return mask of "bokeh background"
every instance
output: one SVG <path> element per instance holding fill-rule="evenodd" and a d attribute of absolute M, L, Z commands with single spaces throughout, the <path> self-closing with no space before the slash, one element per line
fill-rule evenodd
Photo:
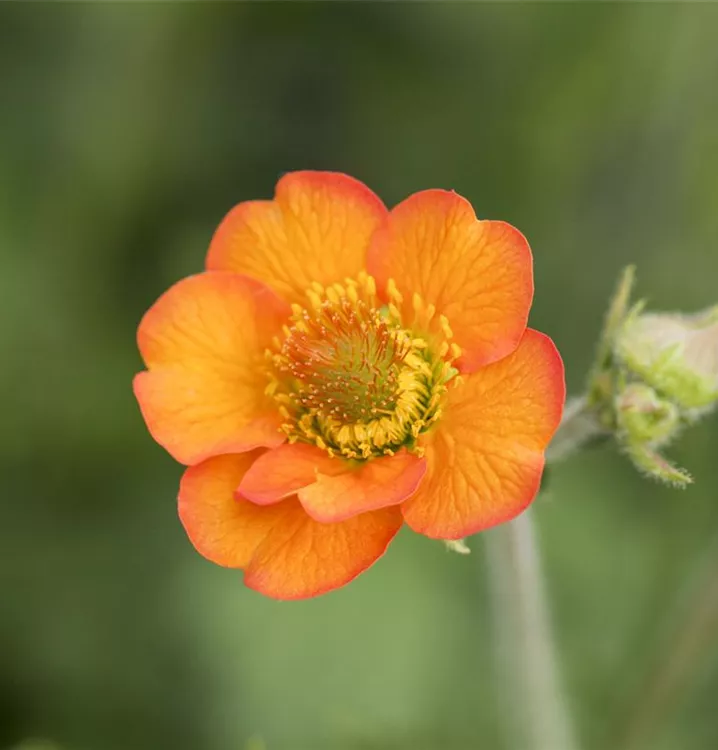
<path fill-rule="evenodd" d="M 580 391 L 613 282 L 625 263 L 639 264 L 639 291 L 658 309 L 697 309 L 718 302 L 718 5 L 596 4 L 14 4 L 0 6 L 0 746 L 66 750 L 510 750 L 497 705 L 483 538 L 475 538 L 471 557 L 450 554 L 439 544 L 403 532 L 384 559 L 349 587 L 314 601 L 275 603 L 243 588 L 240 574 L 215 567 L 193 552 L 176 518 L 175 497 L 181 469 L 149 438 L 131 393 L 131 377 L 141 366 L 133 337 L 144 310 L 176 279 L 199 270 L 213 229 L 233 203 L 268 196 L 281 173 L 300 168 L 343 170 L 365 181 L 391 206 L 418 188 L 449 187 L 470 198 L 480 216 L 510 220 L 528 236 L 535 253 L 537 294 L 531 324 L 553 335 L 566 361 L 570 391 Z M 718 418 L 692 429 L 670 453 L 699 480 L 685 493 L 646 482 L 612 449 L 595 450 L 555 469 L 536 508 L 565 690 L 585 750 L 711 750 L 718 746 Z"/>

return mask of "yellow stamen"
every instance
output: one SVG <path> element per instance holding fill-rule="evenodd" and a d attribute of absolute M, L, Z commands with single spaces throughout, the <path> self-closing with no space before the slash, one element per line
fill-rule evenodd
<path fill-rule="evenodd" d="M 284 340 L 274 342 L 274 351 L 270 353 L 270 381 L 265 392 L 274 398 L 285 421 L 282 428 L 291 442 L 302 441 L 314 444 L 334 456 L 357 460 L 382 455 L 393 455 L 402 447 L 421 453 L 417 440 L 436 422 L 447 388 L 446 383 L 457 374 L 451 363 L 460 353 L 460 348 L 447 340 L 452 337 L 451 327 L 443 315 L 431 329 L 430 324 L 436 313 L 435 306 L 425 303 L 417 293 L 412 296 L 413 320 L 403 323 L 401 309 L 403 298 L 394 281 L 390 279 L 386 291 L 390 303 L 384 308 L 376 298 L 376 282 L 363 271 L 358 277 L 324 287 L 315 281 L 306 292 L 307 306 L 292 305 L 291 324 L 283 328 Z"/>

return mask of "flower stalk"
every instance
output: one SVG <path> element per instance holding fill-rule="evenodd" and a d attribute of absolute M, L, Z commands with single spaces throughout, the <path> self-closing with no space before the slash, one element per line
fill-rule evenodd
<path fill-rule="evenodd" d="M 610 435 L 600 423 L 590 407 L 586 397 L 576 397 L 568 401 L 561 423 L 546 451 L 547 463 L 554 463 L 566 459 L 590 443 Z"/>
<path fill-rule="evenodd" d="M 490 601 L 493 623 L 496 670 L 500 680 L 499 691 L 500 709 L 507 747 L 517 750 L 578 750 L 570 714 L 561 686 L 547 603 L 540 553 L 532 511 L 528 510 L 511 522 L 485 533 L 485 540 L 488 568 Z"/>

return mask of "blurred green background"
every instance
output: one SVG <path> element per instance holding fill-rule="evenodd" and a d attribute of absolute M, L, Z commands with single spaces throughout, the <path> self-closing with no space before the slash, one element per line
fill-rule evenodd
<path fill-rule="evenodd" d="M 383 560 L 349 587 L 314 601 L 275 603 L 243 588 L 240 574 L 215 567 L 194 552 L 176 519 L 175 497 L 181 469 L 149 438 L 131 393 L 131 377 L 141 366 L 133 336 L 142 313 L 169 284 L 201 268 L 212 231 L 227 210 L 241 200 L 270 196 L 279 174 L 298 168 L 333 169 L 360 177 L 391 205 L 420 188 L 451 187 L 470 199 L 480 216 L 509 220 L 527 235 L 534 249 L 537 289 L 531 324 L 553 335 L 566 360 L 570 391 L 580 390 L 614 280 L 625 263 L 639 264 L 639 291 L 658 309 L 696 309 L 718 302 L 718 5 L 449 4 L 13 4 L 0 6 L 0 387 L 2 406 L 0 437 L 0 749 L 43 737 L 64 750 L 510 750 L 498 711 L 482 537 L 474 539 L 471 557 L 450 554 L 440 544 L 403 532 Z M 688 433 L 670 453 L 699 480 L 683 494 L 645 481 L 612 449 L 596 450 L 552 471 L 549 491 L 536 505 L 566 691 L 585 750 L 711 750 L 718 747 L 718 420 L 713 418 Z"/>

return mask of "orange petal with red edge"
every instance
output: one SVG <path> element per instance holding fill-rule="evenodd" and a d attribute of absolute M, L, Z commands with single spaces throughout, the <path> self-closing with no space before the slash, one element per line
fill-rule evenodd
<path fill-rule="evenodd" d="M 413 319 L 413 294 L 418 294 L 426 305 L 435 305 L 437 317 L 445 314 L 456 342 L 463 352 L 458 364 L 462 371 L 472 372 L 511 353 L 517 346 L 525 330 L 533 295 L 532 255 L 527 241 L 517 229 L 504 222 L 477 220 L 471 204 L 456 193 L 442 190 L 427 190 L 410 196 L 391 211 L 384 225 L 374 236 L 368 252 L 368 270 L 375 278 L 380 290 L 393 278 L 403 297 L 403 316 L 408 321 Z"/>
<path fill-rule="evenodd" d="M 427 475 L 415 495 L 402 506 L 405 520 L 413 530 L 433 538 L 458 539 L 511 519 L 528 506 L 537 493 L 544 464 L 544 451 L 560 422 L 565 398 L 564 370 L 560 356 L 551 339 L 528 328 L 517 349 L 511 355 L 465 378 L 464 382 L 449 390 L 445 411 L 435 431 L 426 438 Z"/>
<path fill-rule="evenodd" d="M 215 563 L 226 567 L 243 568 L 248 565 L 257 548 L 277 522 L 284 517 L 284 511 L 277 508 L 262 508 L 245 500 L 235 500 L 233 491 L 261 451 L 256 450 L 242 454 L 216 456 L 187 469 L 181 479 L 178 503 L 180 519 L 190 540 L 200 554 Z"/>
<path fill-rule="evenodd" d="M 384 552 L 403 523 L 400 510 L 394 507 L 363 514 L 335 524 L 320 524 L 309 517 L 294 496 L 269 507 L 262 507 L 242 498 L 235 498 L 235 490 L 259 451 L 249 454 L 216 456 L 186 470 L 181 482 L 179 498 L 179 515 L 189 537 L 200 554 L 220 565 L 246 569 L 244 583 L 266 595 L 280 599 L 298 599 L 312 597 L 342 586 L 372 565 Z"/>
<path fill-rule="evenodd" d="M 399 504 L 414 493 L 426 471 L 426 460 L 403 450 L 392 456 L 373 458 L 365 462 L 352 462 L 336 457 L 330 457 L 326 451 L 304 443 L 283 445 L 262 455 L 245 475 L 236 493 L 260 505 L 275 503 L 296 492 L 307 513 L 321 523 L 332 523 L 369 511 Z"/>
<path fill-rule="evenodd" d="M 301 171 L 286 174 L 278 181 L 274 201 L 253 201 L 241 203 L 231 210 L 219 226 L 212 240 L 206 262 L 207 269 L 236 271 L 264 282 L 289 302 L 307 302 L 304 293 L 314 282 L 327 285 L 356 275 L 366 267 L 366 254 L 371 236 L 386 216 L 387 210 L 379 198 L 361 182 L 344 174 L 331 172 Z"/>
<path fill-rule="evenodd" d="M 328 453 L 315 446 L 303 443 L 283 444 L 275 449 L 265 453 L 258 459 L 244 476 L 237 490 L 238 494 L 259 505 L 268 505 L 279 501 L 316 482 L 318 473 L 328 476 L 348 470 L 345 462 L 340 459 L 330 457 Z"/>
<path fill-rule="evenodd" d="M 281 418 L 272 399 L 265 395 L 266 381 L 264 351 L 289 315 L 288 307 L 265 286 L 249 278 L 230 273 L 210 272 L 184 279 L 168 290 L 145 315 L 138 329 L 138 345 L 148 370 L 136 375 L 134 389 L 147 425 L 153 437 L 181 463 L 195 464 L 212 455 L 246 451 L 259 446 L 276 446 L 282 443 Z"/>
<path fill-rule="evenodd" d="M 426 460 L 403 450 L 392 456 L 385 456 L 371 459 L 352 468 L 344 473 L 332 476 L 318 473 L 315 482 L 299 490 L 298 496 L 307 513 L 316 520 L 323 523 L 337 522 L 365 512 L 399 504 L 411 496 L 417 490 L 426 471 Z"/>
<path fill-rule="evenodd" d="M 296 500 L 290 499 L 262 511 L 285 508 L 285 515 L 272 529 L 256 551 L 245 573 L 245 585 L 270 597 L 286 600 L 313 597 L 344 585 L 363 572 L 384 554 L 387 547 L 402 525 L 401 510 L 395 506 L 362 514 L 337 523 L 323 524 L 311 519 Z"/>

